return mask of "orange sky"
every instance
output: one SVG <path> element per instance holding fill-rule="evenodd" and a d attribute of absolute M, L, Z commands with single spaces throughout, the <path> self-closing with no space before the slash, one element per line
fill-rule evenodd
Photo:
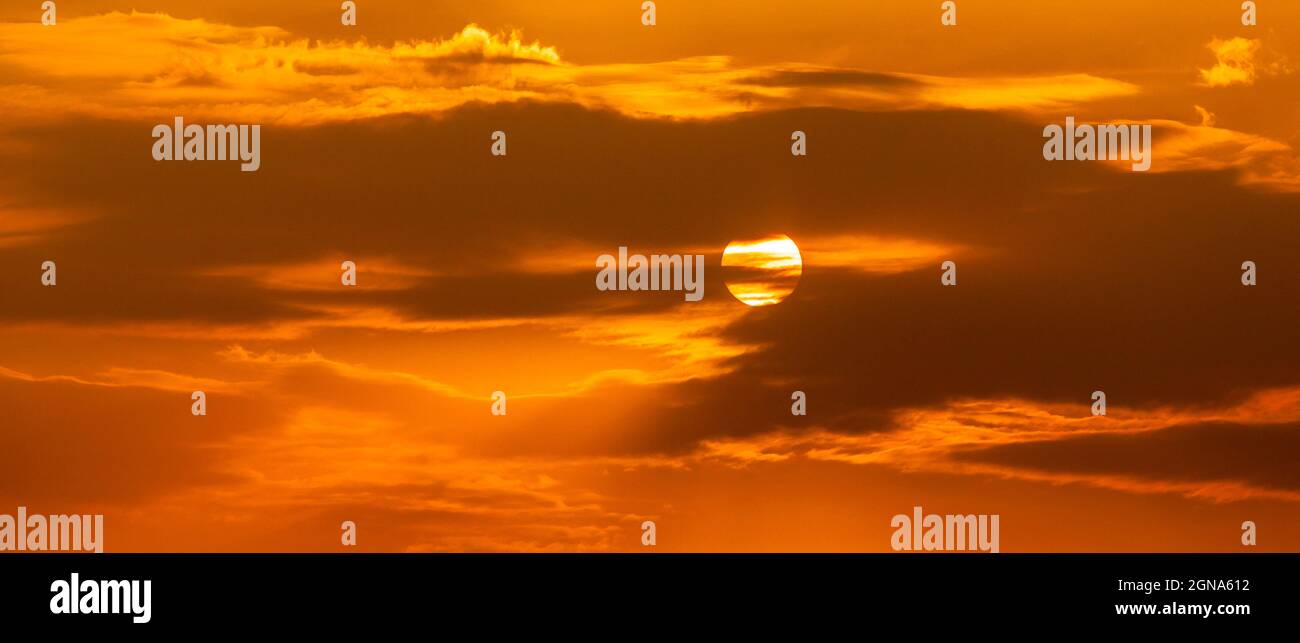
<path fill-rule="evenodd" d="M 1238 2 L 1165 3 L 959 0 L 959 25 L 940 27 L 938 3 L 660 1 L 657 26 L 642 27 L 638 2 L 486 0 L 461 3 L 358 0 L 358 26 L 344 28 L 332 3 L 252 0 L 60 1 L 57 26 L 42 27 L 38 2 L 0 5 L 0 412 L 0 512 L 105 513 L 106 551 L 338 551 L 341 521 L 358 523 L 358 549 L 374 551 L 640 551 L 640 522 L 657 521 L 657 551 L 889 551 L 890 517 L 922 504 L 927 513 L 1000 513 L 1002 551 L 1239 551 L 1242 520 L 1258 523 L 1260 551 L 1300 549 L 1300 258 L 1300 82 L 1300 4 L 1260 0 L 1259 26 L 1242 27 Z M 1156 150 L 1150 173 L 1129 173 L 1123 164 L 1043 162 L 1041 128 L 1065 119 L 1152 123 Z M 261 123 L 262 168 L 245 174 L 232 163 L 155 163 L 150 129 L 178 115 L 193 123 Z M 804 261 L 792 296 L 755 309 L 739 303 L 725 285 L 721 251 L 731 242 L 789 235 Z M 635 252 L 705 254 L 705 299 L 691 304 L 678 292 L 598 292 L 593 259 L 623 246 Z M 949 259 L 961 266 L 957 288 L 941 287 L 939 265 Z M 494 130 L 509 133 L 508 157 L 487 153 Z M 1109 415 L 1090 417 L 1091 391 L 1106 390 Z M 809 156 L 789 155 L 791 131 L 807 132 Z M 356 261 L 358 286 L 339 285 L 339 262 Z M 1260 285 L 1241 287 L 1239 265 L 1256 261 Z M 208 393 L 208 415 L 190 416 L 192 390 Z M 808 416 L 790 415 L 792 390 L 807 392 Z M 41 286 L 40 264 L 57 261 L 58 286 Z M 507 393 L 508 415 L 492 416 L 490 394 Z"/>

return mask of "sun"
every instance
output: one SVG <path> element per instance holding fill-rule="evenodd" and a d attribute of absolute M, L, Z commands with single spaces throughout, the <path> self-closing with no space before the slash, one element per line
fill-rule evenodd
<path fill-rule="evenodd" d="M 794 291 L 802 274 L 802 259 L 798 248 L 792 239 L 784 235 L 774 235 L 756 239 L 734 241 L 727 246 L 722 257 L 722 265 L 724 280 L 730 292 L 740 301 L 750 306 L 764 306 L 778 304 Z"/>

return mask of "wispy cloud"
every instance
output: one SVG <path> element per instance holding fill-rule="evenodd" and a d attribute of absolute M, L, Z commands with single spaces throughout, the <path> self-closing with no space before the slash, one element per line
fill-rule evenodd
<path fill-rule="evenodd" d="M 799 432 L 783 430 L 743 438 L 705 440 L 693 457 L 744 467 L 799 458 L 862 465 L 883 465 L 906 471 L 946 472 L 1058 483 L 1074 483 L 1134 493 L 1171 493 L 1223 502 L 1262 498 L 1300 502 L 1300 486 L 1274 483 L 1278 475 L 1261 461 L 1256 468 L 1243 464 L 1220 467 L 1198 476 L 1194 467 L 1171 467 L 1158 453 L 1161 448 L 1178 447 L 1180 459 L 1220 459 L 1219 450 L 1241 438 L 1207 439 L 1206 433 L 1219 426 L 1258 438 L 1256 431 L 1280 445 L 1300 439 L 1294 428 L 1300 420 L 1300 387 L 1263 390 L 1239 404 L 1218 409 L 1182 408 L 1126 409 L 1122 416 L 1079 416 L 1077 409 L 1018 399 L 959 399 L 940 406 L 899 410 L 894 417 L 895 427 L 889 430 L 853 434 L 816 429 Z M 1142 454 L 1118 464 L 1097 459 L 1120 450 Z M 1094 453 L 1078 447 L 1091 441 L 1107 445 Z M 1061 466 L 1069 455 L 1071 467 Z"/>
<path fill-rule="evenodd" d="M 585 65 L 564 61 L 555 47 L 526 42 L 520 32 L 494 33 L 472 24 L 446 38 L 381 46 L 362 42 L 308 41 L 274 27 L 241 27 L 134 12 L 70 19 L 52 31 L 33 24 L 0 24 L 0 66 L 11 76 L 0 104 L 27 119 L 55 118 L 68 113 L 114 118 L 165 118 L 182 112 L 193 119 L 249 120 L 295 125 L 352 120 L 395 114 L 434 114 L 471 102 L 558 101 L 614 110 L 637 117 L 709 118 L 766 109 L 811 105 L 852 109 L 1039 109 L 1134 94 L 1138 88 L 1122 81 L 1081 74 L 1035 77 L 966 78 L 884 73 L 801 64 L 741 65 L 729 56 L 703 56 L 663 62 Z M 126 56 L 120 52 L 123 41 L 133 44 Z"/>
<path fill-rule="evenodd" d="M 1291 146 L 1263 136 L 1209 125 L 1190 125 L 1168 120 L 1153 120 L 1153 125 L 1158 132 L 1155 144 L 1155 159 L 1150 170 L 1158 172 L 1237 170 L 1240 183 L 1280 191 L 1300 191 L 1300 160 Z"/>

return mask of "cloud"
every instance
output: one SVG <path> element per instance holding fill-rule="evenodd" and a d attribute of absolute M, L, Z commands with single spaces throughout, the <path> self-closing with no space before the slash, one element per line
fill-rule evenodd
<path fill-rule="evenodd" d="M 1200 69 L 1202 82 L 1212 87 L 1222 87 L 1238 84 L 1249 85 L 1254 83 L 1256 76 L 1255 57 L 1261 46 L 1261 40 L 1235 37 L 1227 40 L 1215 39 L 1206 45 L 1215 54 L 1216 64 L 1208 69 Z"/>
<path fill-rule="evenodd" d="M 241 27 L 135 12 L 66 19 L 57 30 L 41 29 L 39 24 L 0 23 L 0 67 L 8 77 L 0 106 L 30 122 L 75 115 L 122 119 L 167 119 L 182 113 L 192 122 L 210 120 L 305 125 L 405 114 L 435 115 L 471 102 L 555 101 L 611 110 L 638 117 L 712 118 L 753 111 L 815 106 L 849 109 L 1046 109 L 1133 94 L 1137 89 L 1128 83 L 1084 74 L 1035 77 L 965 78 L 896 74 L 800 64 L 742 65 L 727 56 L 701 56 L 663 62 L 582 65 L 564 61 L 555 48 L 525 41 L 519 32 L 494 34 L 472 23 L 446 39 L 400 42 L 388 47 L 359 42 L 301 40 L 276 27 Z"/>
<path fill-rule="evenodd" d="M 861 433 L 785 429 L 752 436 L 705 440 L 690 458 L 719 461 L 743 468 L 798 458 L 862 465 L 883 465 L 910 472 L 925 471 L 1087 485 L 1133 493 L 1172 493 L 1224 502 L 1260 498 L 1300 502 L 1300 480 L 1288 458 L 1278 455 L 1295 452 L 1300 443 L 1300 387 L 1263 391 L 1238 404 L 1215 409 L 1165 407 L 1146 410 L 1128 409 L 1102 418 L 1079 414 L 1077 407 L 1011 399 L 970 399 L 895 411 L 892 430 Z"/>
<path fill-rule="evenodd" d="M 1213 113 L 1199 105 L 1194 105 L 1194 108 L 1200 118 L 1200 125 L 1203 127 L 1213 127 L 1215 124 L 1217 119 L 1214 113 Z"/>
<path fill-rule="evenodd" d="M 62 228 L 82 223 L 89 219 L 89 215 L 45 208 L 22 207 L 0 204 L 0 248 L 34 244 L 48 238 Z"/>
<path fill-rule="evenodd" d="M 472 100 L 516 100 L 534 93 L 511 89 L 515 82 L 509 67 L 522 64 L 553 65 L 560 61 L 555 49 L 522 42 L 518 33 L 493 35 L 473 24 L 447 39 L 401 43 L 386 47 L 355 43 L 297 40 L 276 27 L 238 27 L 159 14 L 116 13 L 63 20 L 57 30 L 41 30 L 39 24 L 7 23 L 0 25 L 0 69 L 6 70 L 13 99 L 4 103 L 32 121 L 72 114 L 127 119 L 182 113 L 190 117 L 298 124 L 371 117 L 385 114 L 437 112 Z"/>
<path fill-rule="evenodd" d="M 200 275 L 214 277 L 231 277 L 250 280 L 267 289 L 289 291 L 324 291 L 336 289 L 340 285 L 341 263 L 348 258 L 342 253 L 335 256 L 296 264 L 268 264 L 227 266 L 202 270 Z M 365 260 L 365 276 L 367 288 L 382 290 L 401 290 L 417 284 L 422 279 L 434 275 L 430 268 L 406 265 L 380 256 Z"/>
<path fill-rule="evenodd" d="M 1157 131 L 1151 172 L 1172 172 L 1236 170 L 1242 184 L 1280 191 L 1300 192 L 1300 159 L 1290 145 L 1259 135 L 1213 126 L 1213 115 L 1202 110 L 1202 125 L 1190 125 L 1168 120 L 1155 120 L 1151 122 Z"/>
<path fill-rule="evenodd" d="M 870 273 L 897 273 L 915 270 L 923 266 L 937 266 L 945 258 L 957 252 L 970 253 L 970 249 L 918 238 L 892 238 L 849 234 L 813 238 L 799 241 L 800 250 L 807 264 L 821 268 L 848 268 Z"/>
<path fill-rule="evenodd" d="M 1212 87 L 1226 87 L 1236 85 L 1251 86 L 1261 75 L 1275 75 L 1291 73 L 1285 57 L 1265 53 L 1262 39 L 1249 39 L 1241 37 L 1234 37 L 1230 39 L 1213 39 L 1206 46 L 1215 54 L 1216 64 L 1207 69 L 1199 69 L 1202 84 Z"/>
<path fill-rule="evenodd" d="M 1300 423 L 1243 425 L 1217 422 L 1198 422 L 1152 431 L 1064 436 L 1056 440 L 989 446 L 954 456 L 959 460 L 991 463 L 1041 476 L 1066 478 L 1087 482 L 1092 477 L 1099 486 L 1124 486 L 1133 491 L 1159 492 L 1177 490 L 1190 496 L 1229 501 L 1263 497 L 1300 502 L 1300 477 L 1288 456 L 1300 449 Z"/>
<path fill-rule="evenodd" d="M 256 370 L 260 385 L 235 390 L 214 380 L 144 369 L 110 369 L 98 383 L 67 375 L 33 376 L 0 367 L 0 407 L 6 410 L 6 430 L 0 434 L 0 465 L 8 473 L 0 482 L 0 501 L 58 512 L 106 513 L 110 551 L 149 549 L 197 551 L 227 550 L 253 540 L 261 550 L 327 549 L 336 544 L 340 515 L 363 524 L 367 550 L 603 550 L 613 547 L 619 522 L 633 523 L 633 516 L 604 507 L 605 496 L 585 487 L 576 472 L 617 463 L 607 459 L 484 458 L 477 445 L 484 437 L 509 443 L 513 429 L 544 436 L 534 425 L 492 425 L 485 400 L 463 400 L 426 378 L 327 359 L 317 354 L 254 354 L 236 347 L 222 353 L 227 367 Z M 209 386 L 209 415 L 198 419 L 190 415 L 187 382 Z"/>
<path fill-rule="evenodd" d="M 212 446 L 236 436 L 263 433 L 281 421 L 281 411 L 274 403 L 241 394 L 218 397 L 221 411 L 202 418 L 191 417 L 189 392 L 176 390 L 170 374 L 130 373 L 120 370 L 107 376 L 120 380 L 106 384 L 82 382 L 67 376 L 27 378 L 0 371 L 0 406 L 5 409 L 5 431 L 0 432 L 0 467 L 8 473 L 0 480 L 0 497 L 32 505 L 44 504 L 72 512 L 98 513 L 129 509 L 133 504 L 174 494 L 193 486 L 234 482 L 210 457 Z"/>

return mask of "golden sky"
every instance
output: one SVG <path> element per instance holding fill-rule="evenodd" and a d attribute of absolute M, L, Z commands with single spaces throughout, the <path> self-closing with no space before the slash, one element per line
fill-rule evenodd
<path fill-rule="evenodd" d="M 358 549 L 373 551 L 640 551 L 641 521 L 656 520 L 658 551 L 888 551 L 894 513 L 1000 513 L 1002 551 L 1239 551 L 1241 521 L 1257 522 L 1261 551 L 1300 548 L 1300 158 L 1300 3 L 1261 0 L 1258 26 L 1241 26 L 1239 2 L 958 0 L 959 25 L 941 27 L 938 2 L 661 0 L 656 27 L 641 26 L 639 2 L 600 0 L 358 1 L 358 26 L 340 25 L 338 3 L 251 0 L 59 1 L 57 26 L 41 26 L 39 1 L 0 7 L 0 512 L 105 513 L 106 551 L 337 551 L 342 520 L 358 524 Z M 1152 171 L 1132 174 L 1124 164 L 1044 162 L 1042 128 L 1066 118 L 1153 125 Z M 261 123 L 262 168 L 245 174 L 232 163 L 157 163 L 150 155 L 152 127 L 181 115 L 190 123 Z M 705 255 L 705 299 L 686 303 L 679 292 L 598 292 L 592 260 L 618 250 Z M 723 278 L 724 248 L 785 235 L 798 246 L 768 262 L 736 253 L 744 269 L 775 265 L 789 296 L 739 302 Z M 489 155 L 490 133 L 508 132 L 509 156 Z M 1259 286 L 1240 285 L 1241 261 L 1258 263 Z M 959 286 L 941 287 L 939 265 L 959 264 Z M 793 130 L 807 132 L 808 156 L 790 156 Z M 1108 416 L 1089 415 L 1095 389 L 1107 391 Z M 358 286 L 340 286 L 339 264 L 358 265 Z M 792 390 L 807 392 L 808 415 L 790 415 Z M 208 415 L 191 416 L 191 391 L 207 392 Z M 40 265 L 57 261 L 58 286 L 41 286 Z M 508 415 L 492 416 L 490 395 L 507 393 Z"/>

